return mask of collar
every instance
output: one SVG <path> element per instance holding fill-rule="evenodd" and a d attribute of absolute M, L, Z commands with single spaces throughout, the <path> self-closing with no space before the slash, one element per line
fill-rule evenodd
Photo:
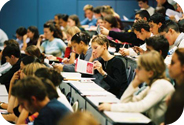
<path fill-rule="evenodd" d="M 184 33 L 180 33 L 180 34 L 177 38 L 174 43 L 174 46 L 179 46 L 180 42 L 184 39 Z"/>

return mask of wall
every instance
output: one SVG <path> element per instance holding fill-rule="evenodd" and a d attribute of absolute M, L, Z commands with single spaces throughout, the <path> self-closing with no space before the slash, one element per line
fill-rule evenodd
<path fill-rule="evenodd" d="M 43 24 L 47 21 L 54 18 L 54 15 L 58 13 L 63 13 L 71 15 L 72 14 L 77 14 L 82 21 L 84 18 L 84 14 L 83 9 L 84 5 L 89 4 L 93 5 L 94 7 L 104 5 L 111 5 L 114 9 L 120 16 L 121 17 L 124 15 L 130 18 L 134 16 L 134 10 L 139 8 L 136 0 L 10 0 L 9 2 L 4 5 L 0 13 L 0 28 L 4 30 L 7 34 L 9 38 L 13 38 L 13 34 L 14 35 L 16 30 L 19 26 L 23 26 L 27 28 L 29 26 L 33 25 L 38 27 L 40 33 L 43 33 Z M 154 8 L 156 5 L 156 0 L 149 0 L 149 4 L 153 6 Z"/>

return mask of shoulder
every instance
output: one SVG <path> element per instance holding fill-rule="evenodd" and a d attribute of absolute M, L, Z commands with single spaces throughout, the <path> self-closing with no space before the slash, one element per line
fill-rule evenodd
<path fill-rule="evenodd" d="M 174 91 L 174 88 L 172 84 L 168 81 L 164 79 L 160 79 L 156 80 L 152 85 L 151 88 L 154 89 L 159 89 L 165 91 Z"/>

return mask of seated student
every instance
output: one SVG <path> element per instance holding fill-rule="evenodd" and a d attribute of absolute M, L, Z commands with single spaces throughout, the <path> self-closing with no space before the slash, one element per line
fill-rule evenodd
<path fill-rule="evenodd" d="M 147 21 L 142 20 L 138 20 L 137 22 L 133 24 L 133 28 L 132 29 L 136 35 L 137 37 L 138 38 L 144 41 L 146 41 L 144 40 L 150 37 L 154 35 L 150 32 L 150 27 Z M 140 52 L 146 51 L 146 43 L 145 43 L 139 47 L 129 48 L 128 49 L 124 48 L 120 48 L 119 53 L 123 56 L 128 56 L 126 55 L 135 56 L 139 55 Z"/>
<path fill-rule="evenodd" d="M 98 18 L 97 17 L 97 21 L 96 25 L 103 26 L 104 28 L 104 22 L 102 17 Z"/>
<path fill-rule="evenodd" d="M 62 26 L 62 30 L 65 32 L 66 32 L 68 25 L 67 26 L 68 17 L 70 17 L 66 14 L 61 14 L 61 16 L 59 16 L 59 25 Z"/>
<path fill-rule="evenodd" d="M 37 45 L 37 43 L 39 36 L 39 32 L 37 27 L 33 26 L 29 26 L 27 30 L 27 37 L 31 39 L 30 40 L 27 44 L 27 47 L 31 45 Z"/>
<path fill-rule="evenodd" d="M 89 47 L 89 45 L 90 37 L 88 33 L 84 32 L 79 32 L 81 33 L 77 33 L 72 37 L 71 42 L 71 44 L 75 53 L 79 54 L 79 58 L 83 60 L 89 61 L 90 57 L 91 57 L 92 51 L 91 47 Z M 73 64 L 64 65 L 60 64 L 56 64 L 55 66 L 54 64 L 54 68 L 55 68 L 61 71 L 68 72 L 75 72 L 75 65 Z"/>
<path fill-rule="evenodd" d="M 91 26 L 95 26 L 96 24 L 96 20 L 93 16 L 93 6 L 91 5 L 85 5 L 83 9 L 85 13 L 85 17 L 86 17 L 82 22 L 81 20 L 81 25 L 88 25 L 90 27 Z"/>
<path fill-rule="evenodd" d="M 35 119 L 34 124 L 34 125 L 38 125 L 42 124 L 47 125 L 52 125 L 57 123 L 60 118 L 65 116 L 66 115 L 70 112 L 64 105 L 55 99 L 50 100 L 47 95 L 46 88 L 43 84 L 41 80 L 35 77 L 32 77 L 30 76 L 19 81 L 13 86 L 12 91 L 12 95 L 13 95 L 18 98 L 18 101 L 20 105 L 32 114 L 36 112 L 39 112 L 39 116 Z"/>
<path fill-rule="evenodd" d="M 12 77 L 14 73 L 20 69 L 20 50 L 18 46 L 6 46 L 4 50 L 3 51 L 2 55 L 5 57 L 7 63 L 8 61 L 12 66 L 12 68 L 7 72 L 1 76 L 0 77 L 0 83 L 5 85 L 8 92 L 9 90 L 9 84 Z"/>
<path fill-rule="evenodd" d="M 4 41 L 8 40 L 8 37 L 6 33 L 1 29 L 0 30 L 0 47 L 3 47 L 4 43 Z"/>
<path fill-rule="evenodd" d="M 68 19 L 68 23 L 67 21 L 68 26 L 72 27 L 73 26 L 77 26 L 81 31 L 85 31 L 84 28 L 81 27 L 80 21 L 77 15 L 70 15 Z M 66 31 L 67 33 L 68 28 Z"/>
<path fill-rule="evenodd" d="M 97 19 L 102 17 L 101 11 L 102 7 L 103 6 L 98 6 L 93 9 L 95 19 L 96 18 Z"/>
<path fill-rule="evenodd" d="M 26 33 L 27 35 L 27 31 L 25 27 L 19 27 L 16 31 L 16 39 L 17 37 L 16 41 L 19 43 L 19 47 L 21 48 L 23 48 L 21 47 L 26 48 L 25 46 L 27 42 L 28 44 L 29 38 L 28 40 Z"/>
<path fill-rule="evenodd" d="M 184 34 L 182 31 L 180 34 L 179 28 L 177 23 L 171 20 L 167 20 L 163 26 L 162 24 L 162 27 L 160 29 L 161 34 L 164 35 L 167 40 L 168 40 L 170 48 L 169 49 L 169 55 L 172 55 L 177 48 L 183 48 L 184 46 Z"/>
<path fill-rule="evenodd" d="M 101 32 L 103 35 L 107 35 L 115 39 L 117 39 L 122 42 L 127 42 L 131 44 L 133 45 L 131 46 L 136 46 L 134 45 L 139 46 L 141 45 L 145 42 L 137 38 L 134 32 L 118 32 L 110 31 L 103 27 L 99 27 L 101 28 Z M 142 11 L 138 11 L 135 15 L 135 19 L 134 23 L 135 22 L 138 20 L 144 19 L 145 21 L 149 20 L 150 16 L 148 12 L 145 10 L 140 10 Z"/>
<path fill-rule="evenodd" d="M 60 39 L 55 37 L 57 37 L 56 31 L 56 27 L 51 23 L 47 23 L 45 24 L 44 25 L 44 35 L 40 35 L 39 40 L 38 38 L 37 46 L 43 51 L 41 52 L 45 52 L 45 54 L 49 54 L 60 57 L 63 56 L 64 56 L 64 54 L 66 47 L 65 43 Z M 45 39 L 45 41 L 43 41 L 42 45 L 41 42 L 44 37 Z"/>
<path fill-rule="evenodd" d="M 91 44 L 93 51 L 92 55 L 90 59 L 90 61 L 92 61 L 97 58 L 102 57 L 100 58 L 104 59 L 99 62 L 100 61 L 94 61 L 94 69 L 98 70 L 98 71 L 103 77 L 103 79 L 110 87 L 108 91 L 112 93 L 118 97 L 119 99 L 127 87 L 128 86 L 127 81 L 126 71 L 125 66 L 123 62 L 120 58 L 115 57 L 108 52 L 109 41 L 108 40 L 105 36 L 100 35 L 96 36 L 95 36 L 92 40 L 92 44 Z"/>
<path fill-rule="evenodd" d="M 48 79 L 52 81 L 54 86 L 56 87 L 56 90 L 59 96 L 58 101 L 59 101 L 65 105 L 69 110 L 73 111 L 73 110 L 65 95 L 62 93 L 59 87 L 59 86 L 62 82 L 63 78 L 61 74 L 59 74 L 61 73 L 53 69 L 43 68 L 41 68 L 39 69 L 35 72 L 35 76 L 40 77 L 38 78 L 43 78 Z"/>
<path fill-rule="evenodd" d="M 164 61 L 162 57 L 159 53 L 155 51 L 151 51 L 151 52 L 143 54 L 144 55 L 139 56 L 137 63 L 136 75 L 134 79 L 124 93 L 121 98 L 121 103 L 113 104 L 111 104 L 105 103 L 99 106 L 99 110 L 104 110 L 120 112 L 136 112 L 145 113 L 152 120 L 154 124 L 159 125 L 164 121 L 164 114 L 167 108 L 166 104 L 166 100 L 168 96 L 174 92 L 174 88 L 169 81 L 165 80 L 167 79 L 165 75 L 165 66 Z M 137 90 L 139 85 L 145 81 L 147 85 L 148 84 L 147 88 L 138 95 L 134 95 L 134 92 L 138 91 Z"/>
<path fill-rule="evenodd" d="M 115 17 L 111 15 L 108 15 L 104 17 L 103 21 L 104 23 L 104 27 L 110 31 L 121 32 L 121 31 L 118 27 L 118 23 Z M 113 40 L 113 38 L 108 36 L 106 37 L 110 40 Z"/>
<path fill-rule="evenodd" d="M 165 18 L 162 14 L 158 13 L 156 13 L 152 15 L 148 21 L 150 26 L 150 32 L 154 33 L 152 34 L 154 35 L 158 35 L 159 33 L 159 29 L 162 25 L 163 24 L 165 23 Z"/>
<path fill-rule="evenodd" d="M 137 0 L 138 4 L 140 8 L 140 10 L 147 10 L 151 17 L 155 12 L 155 9 L 152 7 L 148 5 L 148 0 Z"/>

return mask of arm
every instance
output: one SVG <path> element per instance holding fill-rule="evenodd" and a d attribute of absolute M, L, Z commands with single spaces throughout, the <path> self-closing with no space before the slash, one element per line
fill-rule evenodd
<path fill-rule="evenodd" d="M 24 109 L 22 109 L 22 110 L 19 117 L 18 118 L 16 124 L 25 124 L 26 118 L 28 117 L 29 113 L 29 112 Z"/>
<path fill-rule="evenodd" d="M 25 50 L 27 47 L 27 41 L 26 43 L 27 38 L 27 34 L 23 36 L 23 46 L 21 50 Z"/>
<path fill-rule="evenodd" d="M 41 42 L 43 38 L 44 38 L 46 37 L 42 34 L 43 35 L 40 35 L 39 39 L 38 39 L 36 47 L 37 46 L 40 50 L 41 48 Z"/>

